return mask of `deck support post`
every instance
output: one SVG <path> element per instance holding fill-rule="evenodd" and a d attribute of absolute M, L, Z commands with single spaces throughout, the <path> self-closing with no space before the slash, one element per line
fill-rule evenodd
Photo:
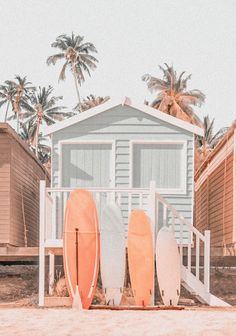
<path fill-rule="evenodd" d="M 154 181 L 150 181 L 150 188 L 149 186 L 150 191 L 149 202 L 149 206 L 148 210 L 151 223 L 152 227 L 153 241 L 153 246 L 154 264 L 154 277 L 152 293 L 152 305 L 155 305 L 155 252 L 156 234 L 156 191 L 156 182 Z"/>
<path fill-rule="evenodd" d="M 52 295 L 54 290 L 55 273 L 55 255 L 51 252 L 49 252 L 49 295 Z"/>
<path fill-rule="evenodd" d="M 205 232 L 204 253 L 204 284 L 207 292 L 210 292 L 210 230 L 206 230 Z"/>
<path fill-rule="evenodd" d="M 45 233 L 45 206 L 46 198 L 45 200 L 46 194 L 46 182 L 42 180 L 40 182 L 40 228 L 39 249 L 39 300 L 38 302 L 39 306 L 44 306 L 44 302 L 45 276 L 45 249 L 44 245 Z"/>

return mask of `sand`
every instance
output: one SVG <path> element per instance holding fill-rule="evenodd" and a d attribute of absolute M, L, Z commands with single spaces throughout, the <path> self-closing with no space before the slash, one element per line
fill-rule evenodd
<path fill-rule="evenodd" d="M 236 311 L 189 310 L 179 311 L 97 311 L 99 310 L 79 312 L 68 309 L 40 309 L 18 308 L 10 309 L 0 309 L 0 335 L 9 336 L 27 335 L 36 336 L 46 335 L 61 336 L 71 336 L 75 335 L 82 336 L 91 336 L 95 335 L 112 336 L 137 336 L 174 335 L 181 336 L 198 335 L 207 336 L 236 335 Z"/>

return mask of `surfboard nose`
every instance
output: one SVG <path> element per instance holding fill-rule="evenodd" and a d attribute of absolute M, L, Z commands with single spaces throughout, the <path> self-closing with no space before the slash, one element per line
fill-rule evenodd
<path fill-rule="evenodd" d="M 149 233 L 149 221 L 150 222 L 148 217 L 143 210 L 139 209 L 136 209 L 132 211 L 132 212 L 129 219 L 130 222 L 135 222 L 135 225 L 132 225 L 132 227 L 129 226 L 129 231 L 137 235 L 144 235 L 148 233 Z M 148 224 L 146 224 L 147 222 Z"/>

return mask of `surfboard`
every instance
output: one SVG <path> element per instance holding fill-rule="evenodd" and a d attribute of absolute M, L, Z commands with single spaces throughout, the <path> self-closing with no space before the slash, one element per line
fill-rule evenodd
<path fill-rule="evenodd" d="M 102 283 L 106 299 L 106 303 L 109 305 L 119 305 L 121 300 L 123 290 L 125 274 L 125 265 L 126 261 L 125 252 L 125 232 L 123 220 L 121 211 L 119 207 L 114 203 L 110 203 L 103 208 L 100 224 L 100 267 Z"/>
<path fill-rule="evenodd" d="M 177 306 L 180 294 L 181 278 L 181 269 L 179 252 L 177 243 L 173 233 L 172 228 L 162 227 L 158 233 L 156 243 L 156 265 L 157 277 L 159 285 L 160 292 L 164 305 L 169 306 Z"/>
<path fill-rule="evenodd" d="M 76 264 L 77 264 L 78 274 L 78 284 L 79 292 L 83 308 L 88 309 L 91 304 L 96 287 L 99 267 L 99 232 L 97 212 L 95 203 L 91 194 L 85 190 L 75 189 L 77 190 L 72 191 L 67 202 L 65 214 L 63 247 L 64 265 L 65 277 L 67 286 L 71 300 L 73 301 L 75 294 L 77 279 Z M 76 244 L 76 229 L 77 231 L 77 236 L 78 244 Z M 76 258 L 78 262 L 76 263 Z"/>
<path fill-rule="evenodd" d="M 140 306 L 146 306 L 151 304 L 151 299 L 153 287 L 154 277 L 154 254 L 153 247 L 152 232 L 150 223 L 149 219 L 143 210 L 134 210 L 131 214 L 129 219 L 128 230 L 128 261 L 130 277 L 131 281 L 131 285 L 135 300 L 136 305 Z"/>

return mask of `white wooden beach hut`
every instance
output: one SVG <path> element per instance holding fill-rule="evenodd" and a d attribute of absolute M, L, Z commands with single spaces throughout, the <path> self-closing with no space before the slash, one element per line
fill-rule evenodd
<path fill-rule="evenodd" d="M 126 226 L 130 211 L 135 208 L 143 208 L 149 215 L 151 219 L 154 233 L 163 225 L 172 225 L 180 248 L 181 261 L 186 260 L 182 268 L 182 279 L 185 286 L 209 304 L 224 304 L 224 302 L 211 295 L 209 289 L 209 273 L 210 263 L 209 252 L 210 244 L 209 230 L 201 234 L 193 225 L 194 165 L 194 135 L 202 135 L 202 129 L 145 105 L 134 104 L 128 97 L 117 101 L 112 100 L 47 128 L 46 135 L 51 135 L 52 147 L 52 180 L 50 188 L 46 188 L 44 182 L 41 183 L 41 203 L 40 250 L 39 305 L 44 306 L 45 288 L 45 254 L 50 251 L 50 286 L 53 282 L 54 266 L 54 251 L 62 248 L 63 218 L 66 201 L 71 190 L 75 188 L 85 188 L 91 191 L 96 199 L 99 211 L 109 198 L 115 200 L 121 208 Z M 204 279 L 200 282 L 200 247 L 204 248 Z M 191 252 L 195 248 L 195 270 L 193 274 Z"/>

